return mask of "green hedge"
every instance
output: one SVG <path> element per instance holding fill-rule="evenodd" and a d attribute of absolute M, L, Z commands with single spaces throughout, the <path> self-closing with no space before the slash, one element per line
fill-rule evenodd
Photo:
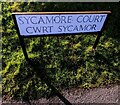
<path fill-rule="evenodd" d="M 120 79 L 120 46 L 119 39 L 120 41 L 119 30 L 120 23 L 119 16 L 120 16 L 119 12 L 120 8 L 119 3 L 62 3 L 48 2 L 44 3 L 38 2 L 29 2 L 25 3 L 15 2 L 7 3 L 2 3 L 2 33 L 3 33 L 2 37 L 3 55 L 2 59 L 3 61 L 2 65 L 3 91 L 3 96 L 8 96 L 15 99 L 26 99 L 26 96 L 29 96 L 30 99 L 36 99 L 42 97 L 51 96 L 53 92 L 48 87 L 36 74 L 32 68 L 26 62 L 22 52 L 21 46 L 20 46 L 18 37 L 11 13 L 18 11 L 22 12 L 29 11 L 59 11 L 77 11 L 108 10 L 113 11 L 109 19 L 104 31 L 103 30 L 102 36 L 95 52 L 92 51 L 92 47 L 96 38 L 96 34 L 77 35 L 61 36 L 55 36 L 45 37 L 33 38 L 25 39 L 25 41 L 29 57 L 33 63 L 38 62 L 37 66 L 45 72 L 51 79 L 52 84 L 60 90 L 75 87 L 89 88 L 103 86 L 113 83 L 118 83 Z M 40 73 L 40 69 L 38 72 Z"/>

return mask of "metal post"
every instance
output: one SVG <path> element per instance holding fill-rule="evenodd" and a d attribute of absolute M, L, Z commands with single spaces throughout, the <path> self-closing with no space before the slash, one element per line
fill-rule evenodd
<path fill-rule="evenodd" d="M 93 46 L 93 50 L 95 50 L 97 45 L 98 45 L 98 43 L 102 34 L 102 32 L 99 32 L 97 37 Z"/>
<path fill-rule="evenodd" d="M 19 41 L 20 39 L 20 44 L 22 48 L 23 53 L 25 57 L 26 61 L 29 61 L 28 55 L 25 47 L 24 38 L 23 40 L 24 37 L 20 35 L 19 28 L 18 28 L 16 20 L 15 15 L 13 15 L 13 19 L 18 33 Z"/>

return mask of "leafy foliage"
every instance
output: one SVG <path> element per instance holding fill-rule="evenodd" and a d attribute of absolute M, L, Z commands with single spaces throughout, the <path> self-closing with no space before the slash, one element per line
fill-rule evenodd
<path fill-rule="evenodd" d="M 107 25 L 106 25 L 96 51 L 96 52 L 92 51 L 92 47 L 96 38 L 96 34 L 92 35 L 90 34 L 82 35 L 56 36 L 42 37 L 25 39 L 25 43 L 27 48 L 28 54 L 32 62 L 35 63 L 36 61 L 36 67 L 39 68 L 37 72 L 41 73 L 41 70 L 43 70 L 45 74 L 49 76 L 52 83 L 56 87 L 60 90 L 64 88 L 81 87 L 85 88 L 89 88 L 103 86 L 113 83 L 118 83 L 120 79 L 120 46 L 119 39 L 120 41 L 120 36 L 118 35 L 119 31 L 118 27 L 120 26 L 119 16 L 120 16 L 119 12 L 118 12 L 120 8 L 118 3 L 62 3 L 48 2 L 44 3 L 36 2 L 13 2 L 9 3 L 5 2 L 7 3 L 2 3 L 2 7 L 3 11 L 2 16 L 2 32 L 3 56 L 2 58 L 3 62 L 2 66 L 3 66 L 2 70 L 3 86 L 3 95 L 8 96 L 15 99 L 21 99 L 25 100 L 28 95 L 30 99 L 36 99 L 44 96 L 51 96 L 53 92 L 49 88 L 38 76 L 32 67 L 26 62 L 22 52 L 21 46 L 20 46 L 18 37 L 11 13 L 18 11 L 35 11 L 39 12 L 44 11 L 75 11 L 98 10 L 111 10 L 112 12 Z"/>

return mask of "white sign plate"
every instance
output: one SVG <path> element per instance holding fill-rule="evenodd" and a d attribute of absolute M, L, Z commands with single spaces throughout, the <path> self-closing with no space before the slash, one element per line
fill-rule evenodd
<path fill-rule="evenodd" d="M 92 14 L 88 13 L 90 14 L 46 14 L 16 14 L 15 16 L 20 33 L 20 35 L 24 36 L 37 35 L 44 35 L 55 34 L 76 33 L 82 33 L 93 32 L 97 32 L 101 31 L 102 28 L 107 16 L 107 14 Z"/>

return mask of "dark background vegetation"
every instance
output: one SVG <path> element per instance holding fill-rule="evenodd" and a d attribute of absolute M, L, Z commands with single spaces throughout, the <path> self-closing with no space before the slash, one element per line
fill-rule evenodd
<path fill-rule="evenodd" d="M 33 38 L 29 38 L 25 39 L 25 43 L 27 48 L 28 54 L 30 58 L 33 63 L 37 62 L 38 72 L 41 73 L 40 69 L 44 70 L 44 74 L 48 74 L 52 83 L 58 90 L 67 89 L 78 87 L 85 88 L 90 88 L 104 86 L 115 83 L 119 83 L 120 79 L 120 42 L 119 44 L 120 38 L 120 28 L 119 30 L 120 22 L 120 7 L 119 3 L 77 3 L 71 2 L 67 3 L 44 2 L 46 3 L 36 2 L 11 2 L 7 3 L 2 3 L 2 45 L 3 49 L 2 64 L 2 73 L 3 83 L 2 92 L 4 99 L 11 98 L 16 99 L 25 99 L 27 93 L 30 99 L 37 99 L 41 97 L 45 97 L 52 96 L 52 92 L 47 85 L 43 82 L 38 77 L 34 71 L 27 63 L 23 55 L 16 30 L 15 25 L 13 21 L 12 12 L 39 12 L 72 11 L 99 11 L 97 10 L 103 11 L 110 10 L 112 13 L 109 19 L 107 24 L 105 25 L 103 33 L 97 48 L 96 52 L 92 52 L 92 47 L 96 38 L 97 34 L 88 34 L 61 36 L 54 36 Z"/>

